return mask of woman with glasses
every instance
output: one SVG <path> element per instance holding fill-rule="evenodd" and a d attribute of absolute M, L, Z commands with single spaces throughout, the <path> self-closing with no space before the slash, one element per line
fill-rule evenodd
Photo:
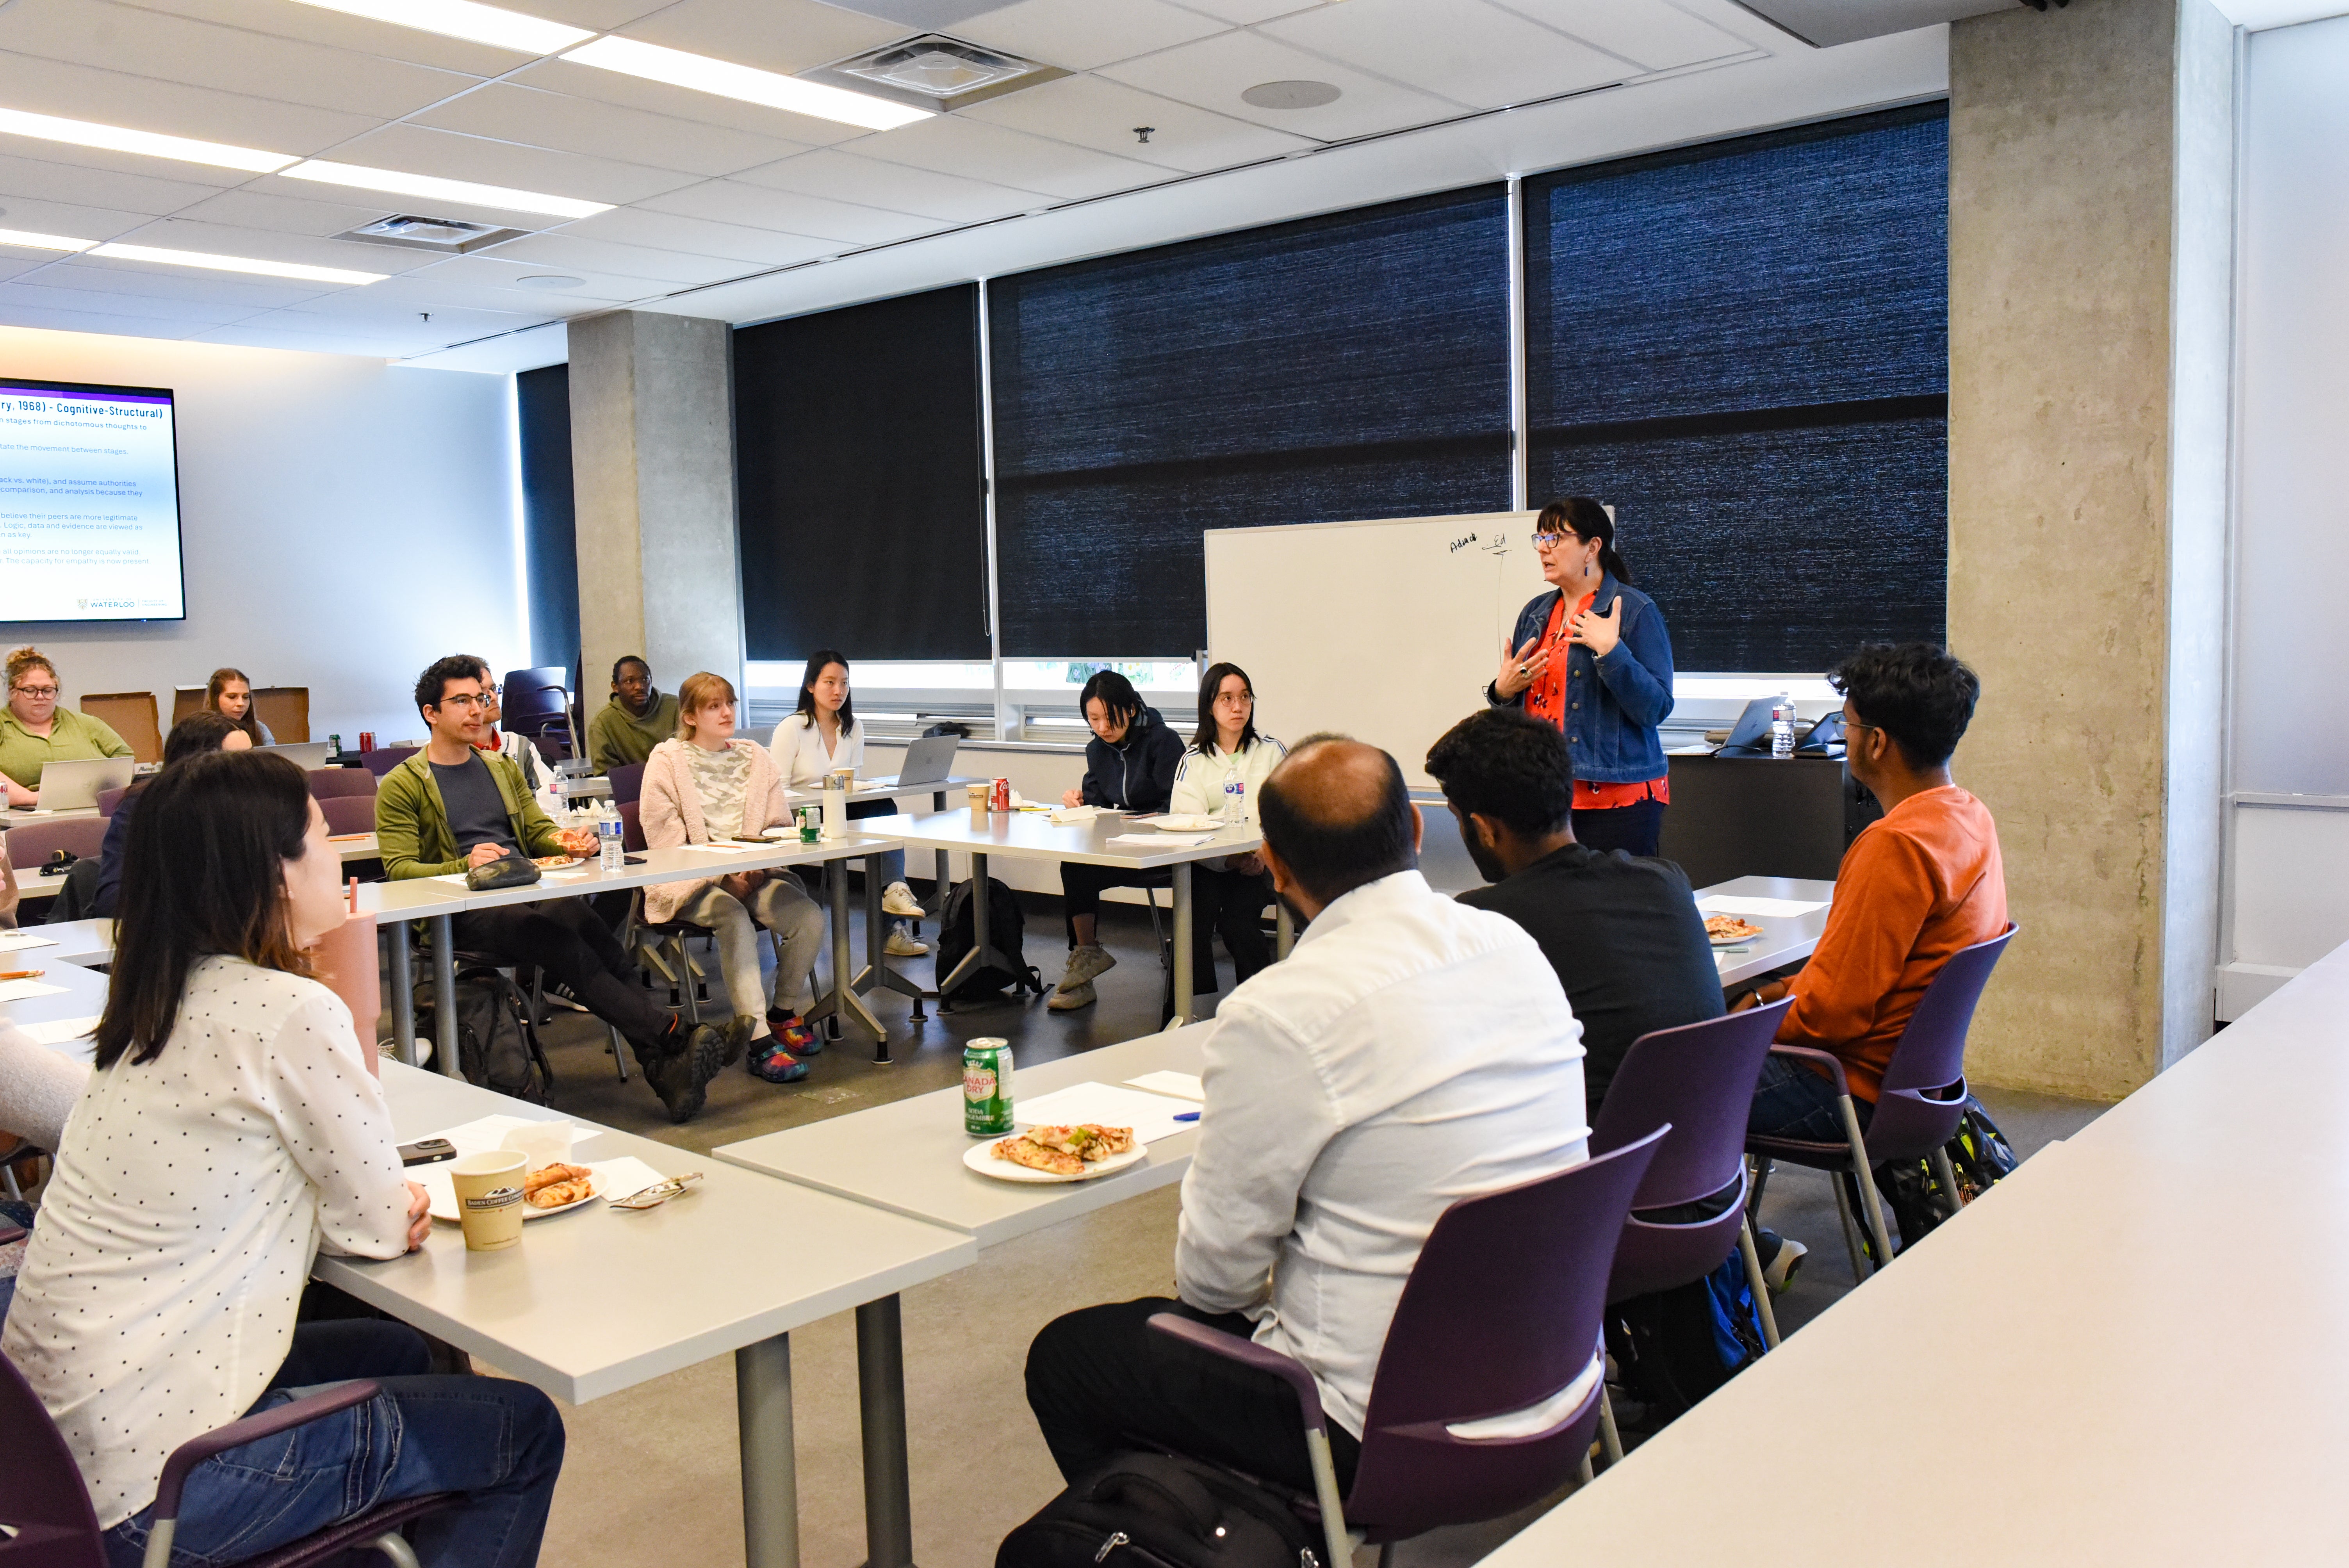
<path fill-rule="evenodd" d="M 1257 820 L 1257 797 L 1266 778 L 1288 754 L 1284 743 L 1257 730 L 1253 721 L 1254 696 L 1249 676 L 1234 663 L 1213 664 L 1203 676 L 1197 706 L 1198 722 L 1192 743 L 1182 757 L 1171 791 L 1169 813 L 1223 817 L 1244 823 Z M 1192 867 L 1195 992 L 1216 990 L 1209 932 L 1219 933 L 1232 958 L 1237 985 L 1268 965 L 1273 955 L 1261 924 L 1262 912 L 1273 898 L 1272 882 L 1259 853 L 1253 851 L 1196 863 Z"/>
<path fill-rule="evenodd" d="M 253 747 L 274 746 L 274 736 L 266 725 L 261 722 L 254 709 L 251 683 L 243 671 L 225 666 L 213 671 L 207 683 L 203 708 L 222 715 L 244 733 Z"/>
<path fill-rule="evenodd" d="M 34 647 L 22 646 L 10 653 L 4 663 L 8 701 L 0 713 L 0 779 L 9 806 L 34 806 L 45 766 L 53 761 L 131 757 L 133 749 L 107 724 L 60 705 L 60 684 L 53 664 Z"/>
<path fill-rule="evenodd" d="M 1673 671 L 1669 636 L 1654 601 L 1630 585 L 1630 572 L 1616 551 L 1614 522 L 1599 501 L 1576 495 L 1549 502 L 1537 519 L 1534 539 L 1545 577 L 1553 586 L 1524 607 L 1486 696 L 1493 706 L 1516 707 L 1564 731 L 1572 760 L 1574 836 L 1592 849 L 1653 857 L 1659 853 L 1661 820 L 1669 797 L 1667 768 L 1658 727 L 1673 707 Z"/>

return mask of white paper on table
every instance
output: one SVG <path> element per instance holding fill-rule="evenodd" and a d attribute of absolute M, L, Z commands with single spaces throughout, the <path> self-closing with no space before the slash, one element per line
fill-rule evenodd
<path fill-rule="evenodd" d="M 753 851 L 763 849 L 764 845 L 743 843 L 712 842 L 709 843 L 688 843 L 678 847 L 688 851 L 725 854 L 737 854 Z"/>
<path fill-rule="evenodd" d="M 1167 1070 L 1159 1070 L 1125 1081 L 1129 1086 L 1153 1093 L 1169 1096 L 1200 1103 L 1204 1103 L 1204 1086 L 1201 1077 Z"/>
<path fill-rule="evenodd" d="M 0 982 L 0 1002 L 16 1002 L 44 995 L 64 994 L 65 987 L 48 985 L 39 981 L 27 979 Z"/>
<path fill-rule="evenodd" d="M 1702 913 L 1718 914 L 1788 917 L 1808 913 L 1827 907 L 1827 901 L 1805 901 L 1756 897 L 1713 895 L 1698 900 L 1696 908 Z"/>
<path fill-rule="evenodd" d="M 1061 807 L 1050 809 L 1050 817 L 1054 823 L 1062 825 L 1092 821 L 1099 814 L 1098 809 L 1090 805 L 1082 805 L 1076 807 Z"/>
<path fill-rule="evenodd" d="M 1114 835 L 1105 841 L 1111 844 L 1152 846 L 1156 847 L 1194 847 L 1208 842 L 1216 836 L 1214 832 L 1174 833 L 1161 832 Z"/>
<path fill-rule="evenodd" d="M 500 1150 L 506 1133 L 515 1129 L 537 1124 L 535 1119 L 494 1114 L 427 1136 L 447 1140 L 460 1156 Z M 574 1145 L 584 1138 L 595 1136 L 598 1130 L 577 1129 L 574 1125 Z"/>
<path fill-rule="evenodd" d="M 1176 1116 L 1197 1111 L 1193 1103 L 1102 1082 L 1084 1082 L 1028 1100 L 1016 1100 L 1013 1119 L 1019 1126 L 1091 1124 L 1133 1128 L 1136 1139 L 1145 1143 L 1196 1129 L 1196 1121 L 1175 1121 Z"/>
<path fill-rule="evenodd" d="M 53 1047 L 88 1037 L 100 1021 L 97 1016 L 87 1017 L 56 1020 L 35 1024 L 22 1024 L 16 1026 L 26 1037 L 45 1047 Z"/>
<path fill-rule="evenodd" d="M 0 930 L 0 952 L 13 951 L 42 946 L 57 945 L 54 940 L 29 930 Z"/>

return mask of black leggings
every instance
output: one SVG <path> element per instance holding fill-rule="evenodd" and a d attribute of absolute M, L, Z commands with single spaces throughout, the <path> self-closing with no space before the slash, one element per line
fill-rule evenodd
<path fill-rule="evenodd" d="M 616 1027 L 643 1053 L 656 1047 L 671 1024 L 670 1016 L 649 1000 L 619 942 L 583 900 L 573 898 L 512 905 L 457 914 L 452 922 L 457 946 L 462 952 L 482 954 L 499 964 L 542 969 L 549 980 L 562 984 L 597 1017 Z"/>
<path fill-rule="evenodd" d="M 1070 946 L 1077 944 L 1072 922 L 1079 916 L 1098 916 L 1103 890 L 1113 886 L 1170 888 L 1173 874 L 1166 869 L 1128 871 L 1114 867 L 1064 861 L 1060 865 Z"/>
<path fill-rule="evenodd" d="M 1274 896 L 1268 873 L 1249 874 L 1195 865 L 1192 869 L 1195 991 L 1206 992 L 1217 989 L 1210 933 L 1220 934 L 1233 960 L 1236 984 L 1243 983 L 1273 962 L 1272 945 L 1262 928 L 1262 911 Z"/>

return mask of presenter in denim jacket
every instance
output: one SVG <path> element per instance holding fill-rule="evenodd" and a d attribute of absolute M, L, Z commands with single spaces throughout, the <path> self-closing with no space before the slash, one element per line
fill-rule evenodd
<path fill-rule="evenodd" d="M 1630 584 L 1629 570 L 1614 547 L 1614 523 L 1597 500 L 1578 496 L 1552 501 L 1538 514 L 1534 537 L 1545 575 L 1553 587 L 1523 608 L 1485 696 L 1495 706 L 1516 707 L 1560 728 L 1568 739 L 1574 782 L 1572 821 L 1575 839 L 1593 849 L 1657 856 L 1663 810 L 1669 799 L 1667 768 L 1658 727 L 1673 707 L 1670 637 L 1654 602 Z"/>

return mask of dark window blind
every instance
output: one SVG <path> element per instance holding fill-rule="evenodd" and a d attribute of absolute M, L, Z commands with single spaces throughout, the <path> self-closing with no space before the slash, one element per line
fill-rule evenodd
<path fill-rule="evenodd" d="M 1018 658 L 1187 656 L 1205 638 L 1202 532 L 1206 529 L 1502 510 L 1509 500 L 1506 192 L 1490 186 L 1196 241 L 1001 279 L 989 284 L 1002 653 Z"/>
<path fill-rule="evenodd" d="M 976 284 L 967 284 L 737 330 L 733 338 L 740 552 L 749 657 L 794 661 L 823 646 L 842 649 L 853 659 L 984 659 L 991 656 L 986 624 L 986 552 Z"/>
<path fill-rule="evenodd" d="M 580 618 L 567 364 L 521 372 L 516 378 L 518 431 L 523 512 L 527 600 L 533 665 L 573 667 L 580 655 Z"/>
<path fill-rule="evenodd" d="M 1703 672 L 1821 670 L 1862 640 L 1942 639 L 1947 617 L 1947 129 L 1944 105 L 1856 118 L 1561 172 L 1525 181 L 1530 499 L 1585 492 L 1615 505 L 1622 553 L 1666 616 L 1679 668 Z"/>

